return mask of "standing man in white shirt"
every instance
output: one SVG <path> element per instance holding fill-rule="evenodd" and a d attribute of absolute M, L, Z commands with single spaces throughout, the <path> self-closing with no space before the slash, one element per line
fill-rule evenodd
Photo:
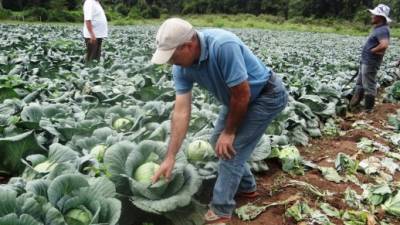
<path fill-rule="evenodd" d="M 84 19 L 84 24 L 83 33 L 87 49 L 86 58 L 86 64 L 93 60 L 99 60 L 101 55 L 101 47 L 103 38 L 107 38 L 108 30 L 107 19 L 105 15 L 104 11 L 99 1 L 100 0 L 85 0 L 83 7 Z"/>

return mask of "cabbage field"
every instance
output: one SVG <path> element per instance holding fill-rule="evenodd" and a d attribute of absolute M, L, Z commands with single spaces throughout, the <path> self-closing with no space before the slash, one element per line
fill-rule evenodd
<path fill-rule="evenodd" d="M 170 117 L 173 107 L 175 94 L 169 66 L 155 66 L 149 62 L 155 48 L 154 37 L 157 28 L 152 26 L 111 27 L 110 36 L 103 43 L 103 55 L 100 62 L 87 65 L 83 63 L 85 49 L 80 26 L 52 25 L 0 25 L 0 184 L 0 225 L 87 225 L 91 224 L 148 225 L 200 225 L 209 197 L 210 188 L 217 175 L 217 159 L 208 141 L 220 107 L 212 96 L 195 86 L 193 90 L 192 117 L 187 137 L 177 157 L 173 175 L 168 183 L 164 178 L 152 185 L 149 179 L 161 162 L 165 154 L 170 132 Z M 237 209 L 233 224 L 254 224 L 240 221 L 256 220 L 258 224 L 270 224 L 265 216 L 262 221 L 256 219 L 271 207 L 282 207 L 277 216 L 287 218 L 283 224 L 369 224 L 400 224 L 400 113 L 391 115 L 386 123 L 377 127 L 366 118 L 354 116 L 347 133 L 340 124 L 349 114 L 346 107 L 352 87 L 348 82 L 357 69 L 361 48 L 366 38 L 331 34 L 245 29 L 234 29 L 235 33 L 268 65 L 283 78 L 290 95 L 289 105 L 266 131 L 248 163 L 261 180 L 270 175 L 270 162 L 276 163 L 286 180 L 285 184 L 274 181 L 274 185 L 296 187 L 297 192 L 286 198 L 267 203 L 261 201 L 239 202 L 241 207 Z M 393 65 L 400 57 L 400 41 L 394 37 L 377 77 L 385 102 L 397 103 L 400 99 L 399 70 Z M 353 147 L 359 150 L 356 155 L 340 151 L 322 164 L 306 156 L 316 138 L 330 138 L 334 140 L 347 140 L 353 128 L 376 134 L 360 136 Z M 327 182 L 347 185 L 339 200 L 344 202 L 344 207 L 332 206 L 327 199 L 336 194 L 298 178 L 312 171 Z M 274 196 L 272 190 L 264 200 Z M 372 137 L 379 137 L 383 140 L 376 142 Z M 304 193 L 312 193 L 306 196 L 298 196 Z"/>

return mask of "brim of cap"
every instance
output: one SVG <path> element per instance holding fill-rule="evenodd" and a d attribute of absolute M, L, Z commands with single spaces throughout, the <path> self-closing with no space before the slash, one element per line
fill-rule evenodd
<path fill-rule="evenodd" d="M 368 9 L 368 11 L 372 14 L 377 16 L 381 16 L 385 17 L 387 23 L 389 23 L 393 21 L 388 17 L 385 15 L 379 13 L 372 9 Z"/>
<path fill-rule="evenodd" d="M 163 50 L 157 49 L 156 51 L 153 55 L 151 61 L 154 64 L 164 64 L 168 62 L 172 56 L 175 50 L 175 48 L 173 49 L 167 50 Z"/>

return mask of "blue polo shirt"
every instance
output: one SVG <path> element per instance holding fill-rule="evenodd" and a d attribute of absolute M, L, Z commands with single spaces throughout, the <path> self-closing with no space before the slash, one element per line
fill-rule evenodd
<path fill-rule="evenodd" d="M 251 101 L 257 97 L 271 75 L 272 71 L 262 63 L 260 59 L 254 55 L 248 47 L 233 33 L 220 29 L 206 29 L 197 32 L 199 38 L 201 49 L 201 54 L 198 63 L 186 68 L 175 65 L 173 67 L 173 78 L 177 95 L 189 92 L 192 88 L 194 82 L 198 83 L 200 87 L 204 88 L 211 92 L 222 104 L 229 106 L 230 98 L 230 88 L 239 84 L 246 80 L 249 82 L 251 93 Z"/>

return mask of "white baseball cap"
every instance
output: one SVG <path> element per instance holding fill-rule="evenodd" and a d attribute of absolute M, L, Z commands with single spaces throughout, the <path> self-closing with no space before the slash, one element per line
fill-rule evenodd
<path fill-rule="evenodd" d="M 168 62 L 177 47 L 187 42 L 192 38 L 195 33 L 195 30 L 192 25 L 188 22 L 184 20 L 177 18 L 170 18 L 163 23 L 158 30 L 156 37 L 156 44 L 157 48 L 151 60 L 152 63 L 157 64 L 163 64 Z"/>
<path fill-rule="evenodd" d="M 374 15 L 381 16 L 385 17 L 387 23 L 393 22 L 392 21 L 389 17 L 390 9 L 387 5 L 383 4 L 380 4 L 373 9 L 367 9 Z"/>

